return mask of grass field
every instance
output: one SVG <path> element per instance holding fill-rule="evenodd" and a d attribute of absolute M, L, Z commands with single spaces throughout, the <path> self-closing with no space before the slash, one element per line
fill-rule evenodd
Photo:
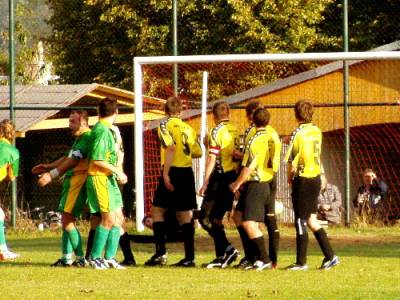
<path fill-rule="evenodd" d="M 8 232 L 8 243 L 11 248 L 22 255 L 16 262 L 0 262 L 0 299 L 76 299 L 85 298 L 108 299 L 400 299 L 400 226 L 386 228 L 354 229 L 328 229 L 329 236 L 342 262 L 339 266 L 328 271 L 318 271 L 322 256 L 313 236 L 310 236 L 309 257 L 308 261 L 310 269 L 304 272 L 290 272 L 281 269 L 294 261 L 294 228 L 283 228 L 280 251 L 279 269 L 259 272 L 230 269 L 220 270 L 215 269 L 207 270 L 199 267 L 188 269 L 170 267 L 156 268 L 142 267 L 143 263 L 152 253 L 154 247 L 150 244 L 132 244 L 137 260 L 140 266 L 123 270 L 110 270 L 96 271 L 89 268 L 82 269 L 72 268 L 50 268 L 49 264 L 55 261 L 59 256 L 59 232 Z M 196 260 L 198 265 L 213 259 L 213 250 L 211 240 L 199 229 L 196 238 L 197 255 Z M 169 244 L 169 262 L 174 263 L 182 257 L 182 244 Z M 234 244 L 240 247 L 236 232 L 231 230 L 229 235 Z"/>

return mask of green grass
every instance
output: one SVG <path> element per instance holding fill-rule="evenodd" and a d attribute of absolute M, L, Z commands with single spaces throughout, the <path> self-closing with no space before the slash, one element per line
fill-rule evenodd
<path fill-rule="evenodd" d="M 311 270 L 304 272 L 291 272 L 280 269 L 260 272 L 240 271 L 232 269 L 218 270 L 208 270 L 199 268 L 183 269 L 170 267 L 158 268 L 146 268 L 141 266 L 124 270 L 112 270 L 96 271 L 89 268 L 84 269 L 68 268 L 50 268 L 49 264 L 55 261 L 59 256 L 59 232 L 9 232 L 8 243 L 11 249 L 23 255 L 16 262 L 0 262 L 0 299 L 77 299 L 81 298 L 112 299 L 400 299 L 400 227 L 393 227 L 344 229 L 340 228 L 328 230 L 332 244 L 341 259 L 341 265 L 328 271 L 317 271 L 323 257 L 311 234 L 308 261 Z M 279 267 L 282 268 L 294 261 L 294 228 L 282 228 L 282 237 L 280 250 Z M 198 265 L 213 259 L 212 241 L 199 229 L 196 238 L 197 255 L 196 259 Z M 152 255 L 153 248 L 151 244 L 132 245 L 140 265 Z M 182 244 L 170 244 L 170 264 L 178 261 L 182 256 Z M 232 229 L 229 233 L 230 238 L 236 246 L 240 247 L 236 232 Z"/>

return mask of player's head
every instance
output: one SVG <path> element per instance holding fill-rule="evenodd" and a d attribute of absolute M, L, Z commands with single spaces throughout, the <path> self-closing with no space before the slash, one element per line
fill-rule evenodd
<path fill-rule="evenodd" d="M 72 110 L 69 117 L 69 127 L 74 135 L 76 133 L 80 130 L 88 127 L 88 115 L 87 111 L 83 110 Z"/>
<path fill-rule="evenodd" d="M 115 115 L 115 117 L 118 113 L 118 105 L 117 100 L 108 98 L 105 98 L 99 103 L 98 108 L 98 113 L 100 118 L 104 118 L 109 117 Z"/>
<path fill-rule="evenodd" d="M 153 229 L 153 221 L 151 217 L 147 216 L 145 216 L 142 221 L 142 223 L 146 228 Z"/>
<path fill-rule="evenodd" d="M 254 111 L 259 108 L 263 106 L 262 105 L 259 101 L 254 100 L 256 101 L 252 101 L 247 104 L 245 109 L 246 111 L 246 116 L 249 122 L 252 123 L 253 115 Z"/>
<path fill-rule="evenodd" d="M 262 127 L 264 127 L 268 125 L 270 118 L 270 114 L 268 110 L 262 107 L 257 109 L 253 112 L 253 122 L 257 128 Z"/>
<path fill-rule="evenodd" d="M 214 120 L 218 122 L 219 121 L 229 119 L 230 115 L 229 110 L 229 106 L 227 103 L 223 102 L 218 102 L 214 104 L 213 107 L 212 111 L 213 111 Z"/>
<path fill-rule="evenodd" d="M 312 121 L 313 111 L 313 107 L 312 103 L 306 100 L 299 100 L 295 105 L 295 116 L 297 120 L 301 123 L 309 123 Z"/>
<path fill-rule="evenodd" d="M 10 120 L 6 119 L 4 119 L 0 124 L 0 137 L 3 138 L 4 138 L 10 142 L 12 142 L 15 136 L 15 129 L 14 125 Z"/>
<path fill-rule="evenodd" d="M 168 98 L 165 104 L 165 113 L 170 116 L 177 116 L 181 113 L 182 109 L 182 103 L 181 101 L 178 97 L 174 96 L 173 96 Z"/>

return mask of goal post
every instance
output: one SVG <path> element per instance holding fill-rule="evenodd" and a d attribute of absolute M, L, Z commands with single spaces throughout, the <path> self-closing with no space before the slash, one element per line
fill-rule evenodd
<path fill-rule="evenodd" d="M 134 142 L 134 154 L 136 202 L 136 226 L 138 231 L 143 230 L 142 220 L 145 213 L 145 191 L 144 182 L 146 175 L 143 134 L 145 130 L 143 114 L 145 110 L 143 106 L 143 96 L 152 96 L 167 99 L 158 94 L 162 88 L 169 85 L 167 78 L 169 75 L 172 83 L 172 72 L 169 67 L 176 64 L 180 72 L 195 65 L 201 66 L 201 74 L 217 64 L 225 66 L 229 72 L 235 72 L 235 68 L 244 68 L 243 65 L 257 63 L 271 63 L 268 70 L 273 73 L 275 66 L 282 73 L 286 73 L 288 68 L 279 68 L 279 64 L 290 63 L 312 62 L 316 64 L 307 68 L 302 72 L 292 69 L 287 73 L 291 76 L 297 76 L 291 80 L 297 80 L 301 75 L 305 78 L 304 82 L 312 80 L 313 76 L 322 76 L 331 66 L 330 62 L 339 62 L 339 73 L 343 65 L 342 61 L 349 61 L 349 63 L 356 63 L 362 61 L 400 61 L 400 52 L 394 51 L 371 51 L 367 52 L 342 52 L 320 53 L 250 54 L 179 56 L 140 57 L 135 57 L 133 62 L 134 76 L 134 109 L 135 113 Z M 230 104 L 234 103 L 233 99 L 237 99 L 239 94 L 249 93 L 250 100 L 252 92 L 262 90 L 257 86 L 252 86 L 247 89 L 235 91 L 236 94 L 224 94 L 218 100 L 227 100 Z M 266 78 L 262 88 L 266 93 L 277 90 L 282 89 L 281 83 L 285 76 L 277 76 L 276 81 Z M 187 83 L 184 89 L 188 89 L 189 83 L 198 78 L 194 69 L 184 75 Z M 201 100 L 201 94 L 195 104 L 188 96 L 188 107 L 195 108 L 199 111 Z M 211 73 L 208 86 L 210 94 L 214 86 L 210 84 L 215 78 Z M 346 104 L 342 102 L 341 106 L 354 107 L 358 103 L 353 103 L 350 96 L 350 103 Z M 238 80 L 242 86 L 246 86 L 246 76 Z M 226 86 L 238 79 L 228 78 L 225 82 Z M 344 126 L 332 125 L 330 130 L 343 128 L 347 131 Z M 398 94 L 400 90 L 392 87 L 393 94 Z M 201 81 L 192 88 L 201 89 Z M 395 102 L 394 96 L 384 102 Z M 332 124 L 336 123 L 332 116 L 328 116 Z M 191 119 L 195 114 L 188 111 L 188 115 Z M 346 210 L 351 200 L 346 199 Z M 325 105 L 329 106 L 330 102 L 326 98 Z M 263 69 L 258 66 L 255 66 L 258 72 Z M 266 83 L 271 83 L 271 87 L 264 87 Z M 336 105 L 336 109 L 341 109 L 336 102 L 332 107 Z M 244 73 L 252 72 L 249 67 Z M 150 83 L 157 85 L 149 88 Z M 144 68 L 150 68 L 145 74 Z M 221 81 L 223 86 L 224 81 L 221 74 Z M 300 92 L 298 97 L 304 97 Z M 306 73 L 306 71 L 313 71 L 313 73 Z M 261 82 L 258 78 L 255 82 Z M 147 111 L 153 109 L 147 107 Z M 150 79 L 145 77 L 154 76 Z M 345 99 L 342 94 L 341 100 Z M 367 100 L 368 95 L 364 95 Z M 349 174 L 347 171 L 342 173 Z M 221 84 L 215 86 L 221 87 Z M 150 92 L 155 94 L 146 94 Z"/>

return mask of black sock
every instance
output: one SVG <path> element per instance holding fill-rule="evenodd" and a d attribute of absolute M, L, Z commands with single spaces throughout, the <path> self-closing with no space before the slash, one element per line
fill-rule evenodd
<path fill-rule="evenodd" d="M 241 239 L 244 252 L 245 256 L 244 258 L 248 260 L 253 261 L 254 259 L 254 255 L 252 249 L 252 243 L 247 234 L 243 226 L 238 226 L 237 229 L 239 233 Z"/>
<path fill-rule="evenodd" d="M 257 255 L 256 259 L 259 260 L 263 261 L 265 263 L 269 263 L 270 261 L 266 248 L 265 243 L 263 236 L 260 236 L 260 237 L 250 240 L 254 243 L 255 249 L 257 249 Z"/>
<path fill-rule="evenodd" d="M 227 240 L 223 225 L 221 225 L 213 224 L 210 233 L 214 240 L 216 255 L 216 257 L 222 257 L 225 253 L 226 248 L 230 245 L 229 241 Z"/>
<path fill-rule="evenodd" d="M 94 238 L 96 230 L 94 229 L 90 229 L 88 236 L 86 251 L 85 257 L 88 261 L 90 259 L 90 255 L 92 248 L 94 240 Z"/>
<path fill-rule="evenodd" d="M 124 260 L 126 261 L 130 261 L 135 262 L 135 261 L 131 248 L 130 240 L 129 236 L 127 232 L 124 232 L 124 234 L 120 236 L 119 244 L 124 256 Z"/>
<path fill-rule="evenodd" d="M 277 224 L 276 217 L 274 216 L 266 216 L 265 219 L 265 225 L 266 225 L 269 237 L 269 255 L 272 262 L 276 263 L 278 258 L 279 241 L 280 237 L 280 233 Z"/>
<path fill-rule="evenodd" d="M 324 229 L 322 228 L 320 228 L 320 229 L 315 232 L 314 231 L 315 238 L 316 238 L 321 249 L 325 257 L 325 258 L 330 260 L 333 258 L 334 254 L 333 250 L 331 246 L 326 233 Z"/>
<path fill-rule="evenodd" d="M 156 254 L 158 255 L 162 255 L 166 254 L 166 249 L 165 242 L 166 244 L 165 229 L 165 222 L 163 221 L 159 222 L 154 222 L 153 225 L 154 239 L 156 250 Z"/>
<path fill-rule="evenodd" d="M 296 236 L 296 264 L 303 265 L 305 265 L 307 260 L 307 256 L 308 238 L 308 234 L 306 231 L 301 234 L 301 235 L 297 233 Z"/>
<path fill-rule="evenodd" d="M 189 260 L 194 260 L 194 236 L 195 232 L 194 225 L 193 223 L 186 223 L 181 226 L 182 228 L 184 244 L 185 254 L 185 258 Z"/>

